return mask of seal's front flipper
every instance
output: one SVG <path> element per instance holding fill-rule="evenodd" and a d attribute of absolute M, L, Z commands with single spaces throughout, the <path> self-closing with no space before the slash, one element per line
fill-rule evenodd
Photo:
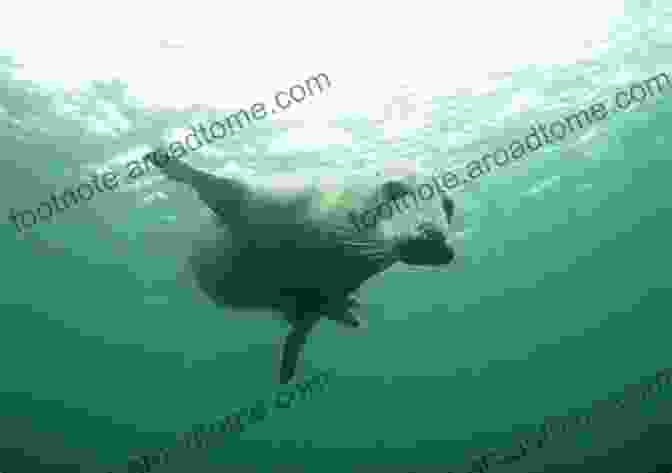
<path fill-rule="evenodd" d="M 280 372 L 280 382 L 285 385 L 294 377 L 299 356 L 302 351 L 307 339 L 308 334 L 314 327 L 319 319 L 315 318 L 315 320 L 303 321 L 293 326 L 285 341 L 282 358 Z"/>
<path fill-rule="evenodd" d="M 347 310 L 341 313 L 332 313 L 327 316 L 328 318 L 348 327 L 357 328 L 362 325 L 362 320 L 351 310 Z"/>

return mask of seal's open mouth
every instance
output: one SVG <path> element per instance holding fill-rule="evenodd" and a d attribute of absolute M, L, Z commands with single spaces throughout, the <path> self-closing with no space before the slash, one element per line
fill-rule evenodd
<path fill-rule="evenodd" d="M 428 240 L 441 241 L 446 239 L 446 236 L 439 226 L 433 222 L 430 221 L 426 221 L 418 224 L 417 229 L 420 237 Z"/>

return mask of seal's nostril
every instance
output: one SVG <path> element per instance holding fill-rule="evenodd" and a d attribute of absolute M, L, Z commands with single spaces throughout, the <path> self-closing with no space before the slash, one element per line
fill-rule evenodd
<path fill-rule="evenodd" d="M 451 220 L 454 214 L 455 208 L 455 204 L 453 200 L 448 197 L 444 197 L 442 200 L 442 207 L 446 217 L 447 221 L 450 223 Z"/>

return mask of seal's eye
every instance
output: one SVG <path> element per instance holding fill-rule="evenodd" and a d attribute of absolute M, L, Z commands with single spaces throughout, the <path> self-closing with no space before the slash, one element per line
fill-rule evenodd
<path fill-rule="evenodd" d="M 409 194 L 413 194 L 413 188 L 408 184 L 400 180 L 394 181 L 389 181 L 382 185 L 381 188 L 383 195 L 384 200 L 396 200 L 400 199 Z"/>

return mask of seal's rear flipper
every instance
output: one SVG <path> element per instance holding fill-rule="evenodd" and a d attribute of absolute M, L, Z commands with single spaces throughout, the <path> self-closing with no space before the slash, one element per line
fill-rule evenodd
<path fill-rule="evenodd" d="M 323 307 L 323 311 L 327 318 L 347 327 L 352 327 L 356 328 L 362 326 L 362 319 L 357 314 L 357 309 L 361 309 L 362 305 L 358 298 L 354 295 L 347 295 L 343 300 L 337 299 L 337 302 L 332 301 L 331 304 L 327 304 Z"/>
<path fill-rule="evenodd" d="M 189 185 L 197 192 L 200 199 L 225 223 L 234 223 L 245 219 L 243 208 L 244 203 L 250 196 L 251 190 L 248 185 L 237 179 L 217 176 L 193 167 L 182 159 L 168 157 L 162 149 L 150 153 L 151 159 L 165 176 L 174 181 Z M 160 157 L 164 158 L 163 162 L 159 162 Z"/>
<path fill-rule="evenodd" d="M 347 310 L 341 313 L 332 313 L 327 316 L 329 319 L 337 322 L 348 327 L 357 328 L 362 325 L 362 320 L 357 316 L 351 310 Z"/>
<path fill-rule="evenodd" d="M 162 148 L 158 148 L 147 154 L 144 159 L 149 159 L 156 168 L 163 174 L 170 179 L 179 182 L 191 185 L 194 180 L 198 179 L 198 174 L 202 172 L 195 169 L 179 158 L 171 157 L 167 151 Z"/>
<path fill-rule="evenodd" d="M 280 372 L 280 383 L 286 384 L 294 377 L 299 356 L 302 351 L 307 339 L 308 334 L 315 326 L 319 318 L 314 318 L 314 320 L 302 321 L 293 326 L 285 341 L 282 357 Z"/>

